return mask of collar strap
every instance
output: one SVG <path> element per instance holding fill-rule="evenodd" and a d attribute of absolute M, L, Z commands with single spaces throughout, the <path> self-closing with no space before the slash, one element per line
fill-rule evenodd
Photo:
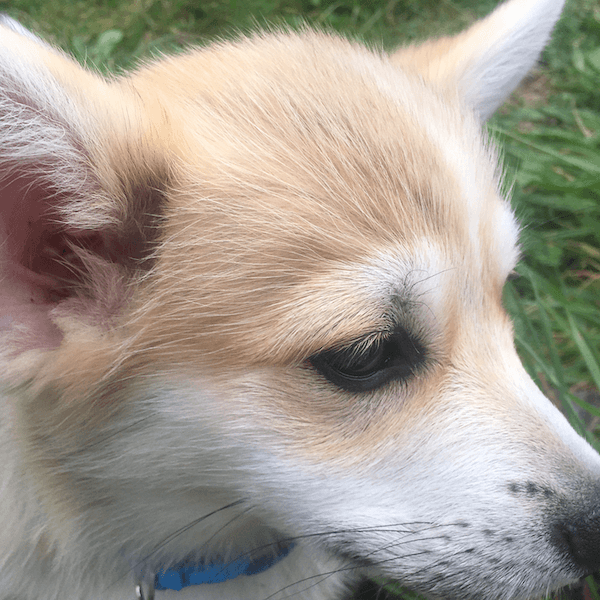
<path fill-rule="evenodd" d="M 294 546 L 293 543 L 286 544 L 281 543 L 269 546 L 268 552 L 256 556 L 256 552 L 250 552 L 230 561 L 215 561 L 207 562 L 186 560 L 169 568 L 162 569 L 155 574 L 148 595 L 144 596 L 140 583 L 136 584 L 136 594 L 138 598 L 147 599 L 153 598 L 153 591 L 173 590 L 178 591 L 189 586 L 223 582 L 234 579 L 242 575 L 249 576 L 257 574 L 267 570 L 287 556 Z"/>

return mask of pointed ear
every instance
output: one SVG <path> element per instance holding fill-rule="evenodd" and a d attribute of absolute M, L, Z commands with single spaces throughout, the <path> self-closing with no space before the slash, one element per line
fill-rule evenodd
<path fill-rule="evenodd" d="M 457 88 L 465 102 L 479 114 L 482 120 L 487 120 L 515 88 L 537 61 L 541 52 L 548 41 L 553 28 L 560 15 L 565 0 L 510 0 L 499 7 L 490 15 L 455 37 L 428 41 L 422 44 L 401 49 L 392 55 L 392 61 L 406 70 L 415 70 L 427 80 L 441 88 Z"/>
<path fill-rule="evenodd" d="M 152 158 L 138 156 L 144 144 L 130 143 L 143 127 L 134 95 L 127 95 L 116 82 L 109 82 L 88 72 L 59 52 L 10 24 L 0 27 L 0 343 L 14 350 L 55 347 L 60 343 L 63 334 L 58 322 L 65 319 L 86 319 L 95 326 L 107 325 L 125 303 L 130 278 L 141 268 L 156 230 L 154 219 L 160 211 L 165 170 Z"/>
<path fill-rule="evenodd" d="M 45 44 L 43 40 L 24 27 L 17 21 L 5 14 L 0 14 L 0 25 L 17 33 L 22 36 L 27 37 L 41 45 L 46 45 L 49 49 L 51 46 Z"/>

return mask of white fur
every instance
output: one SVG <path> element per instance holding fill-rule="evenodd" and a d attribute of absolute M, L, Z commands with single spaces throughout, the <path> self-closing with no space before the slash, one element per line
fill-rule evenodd
<path fill-rule="evenodd" d="M 501 189 L 497 157 L 480 126 L 536 61 L 563 6 L 560 0 L 512 0 L 457 40 L 452 84 L 403 70 L 386 58 L 318 34 L 278 35 L 218 47 L 195 96 L 173 85 L 160 66 L 183 71 L 186 83 L 199 75 L 179 57 L 111 85 L 83 72 L 10 21 L 0 35 L 0 158 L 7 211 L 2 225 L 0 317 L 3 339 L 0 397 L 0 600 L 133 600 L 135 575 L 152 574 L 187 557 L 226 560 L 278 543 L 294 542 L 290 555 L 262 574 L 157 594 L 156 600 L 342 600 L 364 574 L 398 580 L 427 594 L 453 600 L 532 597 L 582 576 L 561 525 L 585 517 L 592 525 L 600 476 L 600 459 L 534 385 L 516 357 L 510 324 L 500 305 L 501 287 L 518 259 L 518 227 Z M 363 392 L 339 389 L 307 358 L 402 326 L 427 348 L 426 366 L 405 379 Z M 75 257 L 42 236 L 27 252 L 62 252 L 80 293 L 69 296 L 45 269 L 10 246 L 31 224 L 14 234 L 24 194 L 17 172 L 38 195 L 31 202 L 64 201 L 59 212 L 27 215 L 71 236 L 71 245 L 92 232 Z M 295 96 L 265 93 L 275 52 L 287 53 L 272 86 L 303 84 L 300 71 L 325 47 L 349 89 L 326 101 L 310 86 L 328 83 L 333 67 Z M 382 140 L 373 141 L 369 115 L 357 115 L 355 139 L 343 118 L 336 122 L 330 110 L 369 106 L 372 101 L 404 122 L 406 147 L 398 150 L 378 119 Z M 116 256 L 141 230 L 166 228 L 150 255 Z M 166 195 L 165 220 L 146 223 L 154 192 Z M 142 192 L 149 195 L 136 227 L 120 221 Z M 283 242 L 253 255 L 245 252 L 267 230 Z M 219 76 L 230 52 L 235 55 L 233 70 L 247 87 Z M 290 200 L 311 201 L 323 219 L 317 223 Z M 236 334 L 224 359 L 210 337 L 227 336 Z M 390 197 L 406 204 L 382 218 L 376 211 Z M 198 337 L 207 345 L 206 354 L 177 353 Z M 197 314 L 211 317 L 205 330 L 195 330 Z M 208 240 L 217 240 L 199 259 L 194 252 Z M 236 354 L 248 339 L 255 340 L 251 353 Z M 121 173 L 114 155 L 135 166 Z M 366 101 L 346 104 L 350 91 Z M 290 239 L 306 241 L 306 247 L 285 246 Z M 199 62 L 213 55 L 207 50 L 193 55 Z M 260 271 L 264 259 L 279 270 Z M 291 146 L 298 165 L 286 163 Z M 251 220 L 253 239 L 243 238 Z M 290 141 L 280 131 L 299 134 Z M 240 119 L 251 124 L 239 133 Z M 423 172 L 410 171 L 421 160 Z"/>
<path fill-rule="evenodd" d="M 547 43 L 555 23 L 563 8 L 564 0 L 558 1 L 521 0 L 517 2 L 507 2 L 488 18 L 495 26 L 481 31 L 481 37 L 477 36 L 475 43 L 486 48 L 479 61 L 466 66 L 462 82 L 465 96 L 483 119 L 488 119 L 505 99 L 507 89 L 513 89 L 520 81 L 524 73 L 530 70 L 539 58 L 540 50 Z"/>

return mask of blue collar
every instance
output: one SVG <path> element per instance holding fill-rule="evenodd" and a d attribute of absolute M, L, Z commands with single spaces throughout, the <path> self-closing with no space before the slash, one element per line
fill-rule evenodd
<path fill-rule="evenodd" d="M 256 552 L 250 552 L 230 561 L 197 562 L 189 560 L 184 561 L 167 569 L 160 570 L 154 577 L 154 587 L 155 591 L 170 590 L 178 591 L 189 586 L 223 582 L 234 579 L 242 575 L 249 576 L 257 574 L 267 570 L 287 556 L 293 547 L 294 543 L 270 545 L 267 551 L 261 555 L 256 556 Z"/>

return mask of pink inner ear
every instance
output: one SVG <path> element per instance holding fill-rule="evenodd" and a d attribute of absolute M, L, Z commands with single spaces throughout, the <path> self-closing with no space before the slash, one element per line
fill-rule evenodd
<path fill-rule="evenodd" d="M 19 349 L 56 347 L 63 337 L 51 319 L 50 312 L 63 300 L 75 294 L 76 287 L 80 284 L 85 270 L 82 262 L 73 249 L 73 243 L 93 250 L 102 243 L 101 236 L 93 232 L 81 235 L 72 235 L 57 221 L 57 215 L 52 213 L 50 205 L 60 203 L 60 195 L 50 193 L 40 182 L 27 177 L 13 177 L 0 188 L 0 330 L 18 332 L 21 343 Z"/>

